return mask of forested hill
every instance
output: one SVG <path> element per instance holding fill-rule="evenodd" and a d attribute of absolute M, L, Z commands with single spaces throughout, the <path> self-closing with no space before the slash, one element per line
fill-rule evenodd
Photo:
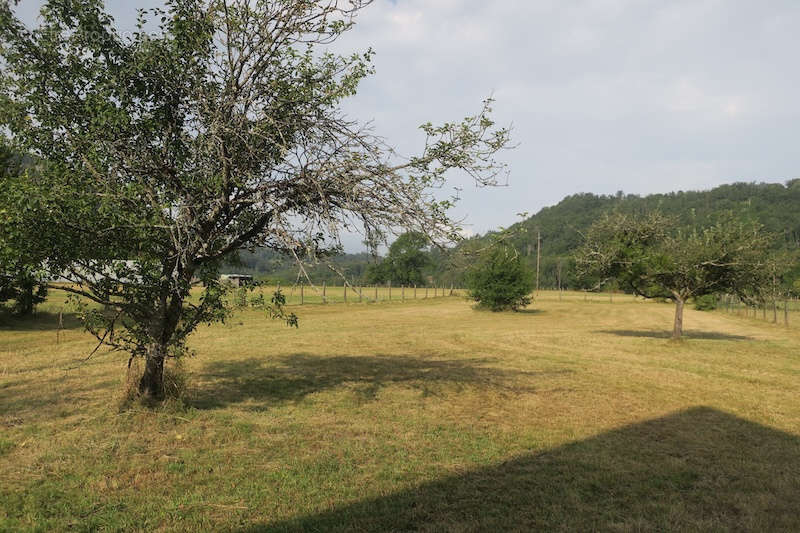
<path fill-rule="evenodd" d="M 570 258 L 582 242 L 582 233 L 597 219 L 608 212 L 640 213 L 656 210 L 668 215 L 675 216 L 687 226 L 706 223 L 715 216 L 730 212 L 742 220 L 753 220 L 762 224 L 766 230 L 778 236 L 776 248 L 800 249 L 800 178 L 782 184 L 754 183 L 735 183 L 704 191 L 684 191 L 643 196 L 620 193 L 613 195 L 599 195 L 585 193 L 568 196 L 556 205 L 544 208 L 529 218 L 510 227 L 511 242 L 533 265 L 536 253 L 537 232 L 542 236 L 541 283 L 544 288 L 558 286 L 558 272 L 561 272 L 562 286 L 575 286 Z M 475 238 L 482 241 L 488 236 Z"/>
<path fill-rule="evenodd" d="M 605 213 L 612 212 L 639 213 L 658 210 L 665 214 L 677 217 L 688 226 L 697 222 L 701 223 L 716 215 L 729 212 L 744 220 L 754 220 L 764 225 L 766 230 L 780 236 L 778 246 L 796 248 L 800 245 L 800 178 L 781 184 L 753 183 L 736 183 L 722 186 L 706 191 L 684 191 L 644 196 L 619 194 L 615 195 L 599 195 L 585 193 L 568 196 L 556 205 L 544 208 L 536 214 L 510 228 L 515 234 L 513 242 L 523 254 L 528 255 L 528 247 L 535 254 L 537 231 L 542 235 L 542 253 L 548 256 L 570 255 L 581 243 L 581 233 L 590 226 L 592 222 Z"/>

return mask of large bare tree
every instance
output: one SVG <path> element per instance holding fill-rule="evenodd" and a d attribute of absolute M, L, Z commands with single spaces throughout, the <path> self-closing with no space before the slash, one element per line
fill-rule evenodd
<path fill-rule="evenodd" d="M 328 51 L 328 45 L 354 26 L 355 17 L 370 0 L 167 0 L 165 8 L 141 12 L 137 33 L 121 35 L 99 0 L 49 0 L 43 9 L 36 29 L 20 23 L 9 0 L 0 0 L 0 51 L 4 63 L 0 80 L 2 120 L 16 147 L 44 161 L 11 196 L 15 205 L 1 223 L 6 234 L 34 244 L 54 270 L 65 271 L 74 284 L 62 288 L 100 305 L 86 311 L 87 325 L 104 343 L 146 360 L 140 391 L 162 397 L 164 360 L 184 352 L 186 338 L 198 324 L 223 318 L 225 309 L 217 274 L 220 263 L 239 250 L 265 246 L 303 259 L 339 249 L 341 233 L 360 229 L 368 239 L 399 228 L 422 231 L 438 242 L 455 237 L 455 228 L 446 214 L 452 200 L 437 200 L 432 191 L 444 184 L 448 170 L 458 169 L 482 185 L 493 185 L 502 169 L 493 156 L 509 142 L 508 130 L 493 125 L 489 100 L 477 114 L 455 123 L 422 126 L 426 139 L 419 155 L 403 159 L 365 126 L 344 116 L 340 102 L 355 94 L 360 80 L 371 73 L 371 51 L 341 56 Z M 190 298 L 190 289 L 197 280 L 205 282 L 202 296 Z"/>

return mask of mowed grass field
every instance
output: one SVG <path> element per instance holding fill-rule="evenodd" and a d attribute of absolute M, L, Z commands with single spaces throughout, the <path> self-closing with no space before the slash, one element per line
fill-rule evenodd
<path fill-rule="evenodd" d="M 289 329 L 253 310 L 238 311 L 227 324 L 201 328 L 190 342 L 197 355 L 186 360 L 187 398 L 156 409 L 120 409 L 127 357 L 102 351 L 83 362 L 95 344 L 69 315 L 57 343 L 57 293 L 35 320 L 5 321 L 0 329 L 0 530 L 363 531 L 591 530 L 800 531 L 800 329 L 719 312 L 686 311 L 687 340 L 676 344 L 667 339 L 674 307 L 618 296 L 587 301 L 544 292 L 527 312 L 494 314 L 475 310 L 459 296 L 401 303 L 299 305 L 300 329 Z"/>

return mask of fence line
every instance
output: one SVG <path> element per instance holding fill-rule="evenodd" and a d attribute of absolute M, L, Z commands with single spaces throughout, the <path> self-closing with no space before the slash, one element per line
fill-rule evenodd
<path fill-rule="evenodd" d="M 399 302 L 404 302 L 431 298 L 429 288 L 434 290 L 432 298 L 439 298 L 453 296 L 467 296 L 467 289 L 457 288 L 452 285 L 448 288 L 439 285 L 425 286 L 422 292 L 423 286 L 413 285 L 404 285 L 394 286 L 390 284 L 382 285 L 354 286 L 349 284 L 341 285 L 328 285 L 324 282 L 313 291 L 305 291 L 309 287 L 313 287 L 305 283 L 298 283 L 290 288 L 284 287 L 283 292 L 287 305 L 351 303 L 353 299 L 349 297 L 348 292 L 356 294 L 358 303 Z M 279 286 L 263 285 L 254 289 L 256 294 L 263 294 L 266 300 Z"/>
<path fill-rule="evenodd" d="M 467 289 L 437 284 L 427 285 L 400 285 L 399 290 L 390 284 L 383 285 L 328 285 L 324 283 L 318 288 L 300 282 L 290 288 L 283 288 L 287 305 L 350 303 L 355 300 L 348 297 L 348 292 L 356 294 L 358 303 L 402 302 L 454 296 L 465 297 L 468 293 Z M 728 314 L 750 318 L 787 326 L 796 324 L 791 318 L 800 311 L 800 300 L 796 297 L 783 297 L 753 305 L 749 305 L 732 295 L 725 294 L 719 296 L 717 302 L 717 310 Z M 543 289 L 533 302 L 545 300 L 560 302 L 581 302 L 587 304 L 599 304 L 614 305 L 618 303 L 645 301 L 633 294 L 607 291 L 602 292 L 557 290 L 549 291 Z M 255 288 L 256 292 L 268 297 L 274 290 L 281 288 L 279 284 L 275 286 L 266 285 Z M 305 293 L 306 286 L 314 288 L 313 293 Z"/>
<path fill-rule="evenodd" d="M 781 323 L 788 328 L 791 324 L 790 316 L 795 312 L 800 310 L 800 300 L 796 297 L 782 296 L 766 301 L 759 302 L 755 305 L 746 303 L 736 296 L 726 294 L 719 297 L 717 307 L 726 313 L 744 317 L 758 319 L 759 309 L 761 312 L 761 319 L 776 324 Z M 778 318 L 782 314 L 782 321 Z"/>

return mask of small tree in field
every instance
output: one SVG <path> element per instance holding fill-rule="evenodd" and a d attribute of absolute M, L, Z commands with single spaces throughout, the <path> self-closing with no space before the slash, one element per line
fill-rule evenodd
<path fill-rule="evenodd" d="M 31 315 L 36 305 L 44 301 L 47 293 L 44 272 L 40 261 L 29 253 L 24 242 L 15 242 L 11 233 L 0 232 L 0 304 L 14 299 L 14 313 L 21 315 Z M 21 180 L 24 169 L 22 158 L 8 147 L 5 140 L 0 140 L 0 221 L 13 217 L 14 204 L 9 194 Z"/>
<path fill-rule="evenodd" d="M 367 282 L 372 283 L 379 283 L 390 281 L 398 285 L 411 285 L 424 283 L 423 271 L 432 263 L 430 256 L 425 249 L 431 243 L 423 232 L 413 231 L 401 235 L 390 245 L 387 257 L 380 263 L 371 266 L 367 273 Z"/>
<path fill-rule="evenodd" d="M 10 300 L 14 300 L 13 312 L 17 315 L 31 315 L 37 305 L 45 300 L 47 293 L 47 287 L 40 270 L 35 269 L 29 265 L 11 264 L 0 264 L 0 303 Z"/>
<path fill-rule="evenodd" d="M 502 246 L 494 246 L 483 254 L 475 265 L 467 271 L 466 281 L 470 296 L 474 300 L 481 306 L 494 311 L 511 310 L 515 311 L 531 303 L 530 295 L 534 285 L 532 272 L 523 262 L 516 250 L 510 247 Z"/>
<path fill-rule="evenodd" d="M 675 220 L 654 212 L 644 216 L 633 216 L 618 214 L 607 216 L 593 224 L 585 237 L 585 243 L 576 256 L 579 273 L 584 279 L 614 280 L 623 288 L 645 298 L 664 298 L 672 300 L 676 306 L 672 338 L 680 340 L 683 330 L 683 308 L 688 299 L 716 293 L 733 293 L 748 301 L 754 299 L 765 282 L 763 267 L 766 261 L 769 238 L 759 231 L 759 227 L 730 220 L 720 221 L 706 228 L 687 230 L 679 228 Z"/>
<path fill-rule="evenodd" d="M 43 161 L 39 173 L 5 195 L 13 215 L 0 218 L 0 232 L 10 240 L 32 244 L 52 269 L 70 278 L 74 284 L 58 287 L 99 305 L 85 308 L 86 326 L 105 344 L 145 360 L 140 392 L 162 397 L 164 359 L 184 354 L 187 338 L 198 325 L 222 319 L 227 311 L 218 278 L 220 264 L 239 250 L 265 247 L 303 259 L 341 250 L 340 232 L 361 228 L 369 240 L 385 228 L 414 228 L 441 242 L 458 235 L 445 212 L 452 202 L 437 200 L 430 191 L 444 183 L 447 170 L 459 169 L 483 185 L 493 185 L 500 167 L 492 157 L 508 144 L 508 130 L 494 128 L 488 100 L 478 114 L 456 123 L 423 126 L 422 153 L 398 162 L 394 151 L 362 125 L 344 116 L 340 103 L 356 93 L 359 82 L 371 72 L 371 51 L 340 57 L 325 48 L 353 26 L 355 17 L 371 0 L 166 0 L 166 8 L 140 12 L 139 31 L 125 37 L 118 33 L 101 0 L 49 0 L 41 11 L 39 28 L 29 29 L 15 16 L 11 0 L 0 0 L 0 118 L 18 150 Z M 275 295 L 273 315 L 282 316 L 280 295 Z M 203 284 L 198 297 L 189 298 L 191 288 Z M 149 19 L 158 25 L 157 31 L 147 31 Z"/>

